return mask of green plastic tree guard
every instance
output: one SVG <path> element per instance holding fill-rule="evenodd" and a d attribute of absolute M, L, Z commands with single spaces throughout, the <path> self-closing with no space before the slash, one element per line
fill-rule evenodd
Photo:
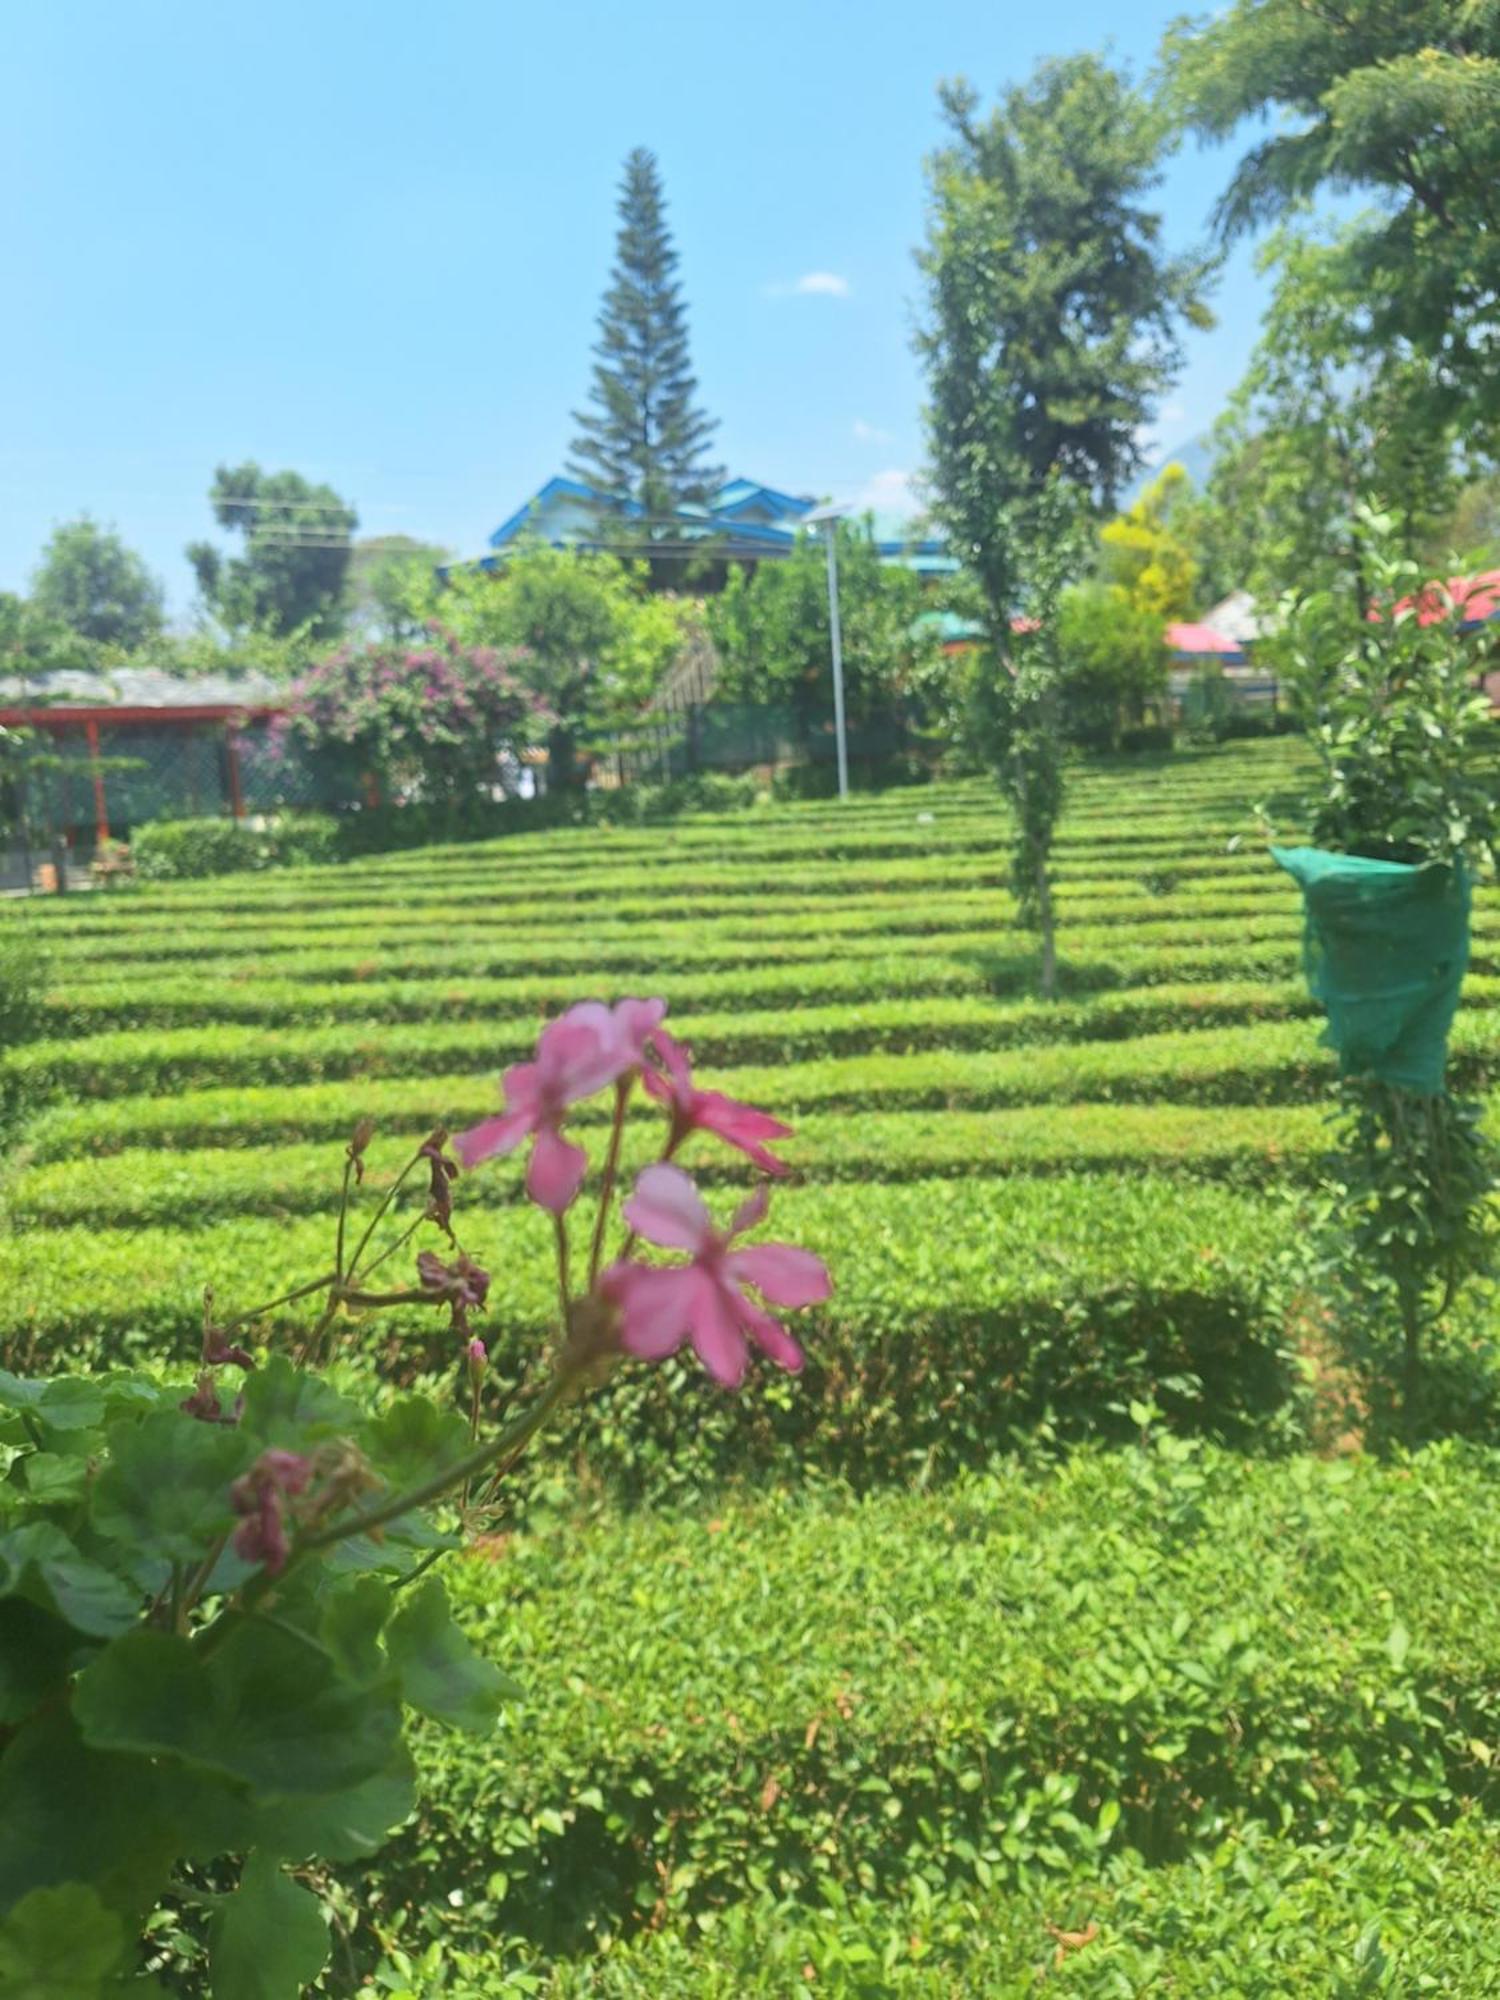
<path fill-rule="evenodd" d="M 1304 967 L 1310 992 L 1328 1014 L 1324 1039 L 1336 1051 L 1343 1074 L 1375 1077 L 1410 1092 L 1432 1096 L 1443 1091 L 1447 1044 L 1470 954 L 1471 883 L 1463 863 L 1416 866 L 1306 848 L 1271 847 L 1272 858 L 1299 883 L 1305 904 Z"/>

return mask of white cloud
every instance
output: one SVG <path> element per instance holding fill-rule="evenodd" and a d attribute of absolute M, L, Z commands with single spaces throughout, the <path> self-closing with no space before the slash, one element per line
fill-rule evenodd
<path fill-rule="evenodd" d="M 814 271 L 803 274 L 789 283 L 781 280 L 771 282 L 763 288 L 767 297 L 802 296 L 821 296 L 845 298 L 851 294 L 851 286 L 848 279 L 837 273 L 826 271 Z"/>
<path fill-rule="evenodd" d="M 891 468 L 877 472 L 868 479 L 855 497 L 856 509 L 911 516 L 922 511 L 926 503 L 918 475 L 905 469 Z"/>
<path fill-rule="evenodd" d="M 851 289 L 849 281 L 841 275 L 825 271 L 814 271 L 800 276 L 795 282 L 793 290 L 800 295 L 819 295 L 837 297 L 847 297 Z"/>
<path fill-rule="evenodd" d="M 861 443 L 883 444 L 891 442 L 892 435 L 889 431 L 872 424 L 861 418 L 856 418 L 852 426 L 852 436 Z"/>

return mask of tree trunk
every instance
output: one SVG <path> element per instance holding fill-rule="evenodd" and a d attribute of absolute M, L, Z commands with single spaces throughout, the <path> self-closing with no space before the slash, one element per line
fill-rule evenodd
<path fill-rule="evenodd" d="M 1054 999 L 1056 991 L 1056 956 L 1055 923 L 1050 876 L 1047 861 L 1038 860 L 1036 878 L 1038 919 L 1041 942 L 1041 994 L 1044 999 Z"/>
<path fill-rule="evenodd" d="M 570 729 L 559 726 L 550 731 L 547 739 L 548 759 L 547 783 L 549 791 L 565 792 L 577 789 L 579 782 L 579 773 L 576 761 L 574 735 Z"/>

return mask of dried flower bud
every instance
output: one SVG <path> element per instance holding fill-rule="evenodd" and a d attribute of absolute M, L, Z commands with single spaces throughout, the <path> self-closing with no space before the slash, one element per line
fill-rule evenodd
<path fill-rule="evenodd" d="M 202 1349 L 202 1361 L 209 1366 L 233 1364 L 241 1367 L 248 1371 L 256 1366 L 253 1355 L 241 1346 L 229 1342 L 225 1332 L 210 1325 L 205 1327 Z"/>
<path fill-rule="evenodd" d="M 362 1185 L 364 1174 L 363 1157 L 374 1135 L 376 1127 L 373 1119 L 366 1117 L 359 1120 L 355 1127 L 347 1148 L 347 1155 L 354 1168 L 356 1182 Z"/>
<path fill-rule="evenodd" d="M 444 1129 L 439 1128 L 418 1149 L 419 1156 L 428 1160 L 430 1172 L 427 1217 L 441 1227 L 452 1242 L 451 1216 L 452 1212 L 451 1185 L 459 1173 L 459 1165 L 445 1153 L 448 1136 Z"/>
<path fill-rule="evenodd" d="M 313 1476 L 313 1461 L 290 1451 L 272 1448 L 263 1452 L 245 1475 L 233 1482 L 229 1493 L 234 1511 L 244 1517 L 233 1537 L 234 1550 L 246 1561 L 260 1563 L 274 1576 L 285 1566 L 289 1551 L 284 1519 L 285 1497 L 302 1493 Z"/>
<path fill-rule="evenodd" d="M 450 1305 L 453 1325 L 461 1332 L 467 1330 L 467 1315 L 470 1310 L 484 1310 L 491 1275 L 461 1252 L 453 1263 L 446 1262 L 433 1252 L 420 1252 L 416 1260 L 420 1285 L 434 1302 L 445 1302 Z"/>
<path fill-rule="evenodd" d="M 180 1402 L 178 1407 L 184 1413 L 200 1421 L 219 1423 L 234 1420 L 225 1418 L 217 1391 L 215 1377 L 210 1371 L 206 1370 L 199 1373 L 193 1393 Z"/>

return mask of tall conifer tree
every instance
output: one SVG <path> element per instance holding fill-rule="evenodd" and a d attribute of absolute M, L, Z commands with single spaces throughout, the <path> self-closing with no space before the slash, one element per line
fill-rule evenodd
<path fill-rule="evenodd" d="M 717 425 L 695 403 L 697 384 L 691 371 L 685 310 L 675 272 L 679 260 L 667 227 L 661 178 L 654 154 L 638 147 L 626 159 L 618 206 L 620 220 L 615 267 L 600 311 L 590 410 L 574 413 L 579 427 L 568 470 L 618 505 L 637 504 L 651 523 L 660 522 L 684 502 L 705 502 L 723 474 L 706 462 L 704 454 Z"/>

